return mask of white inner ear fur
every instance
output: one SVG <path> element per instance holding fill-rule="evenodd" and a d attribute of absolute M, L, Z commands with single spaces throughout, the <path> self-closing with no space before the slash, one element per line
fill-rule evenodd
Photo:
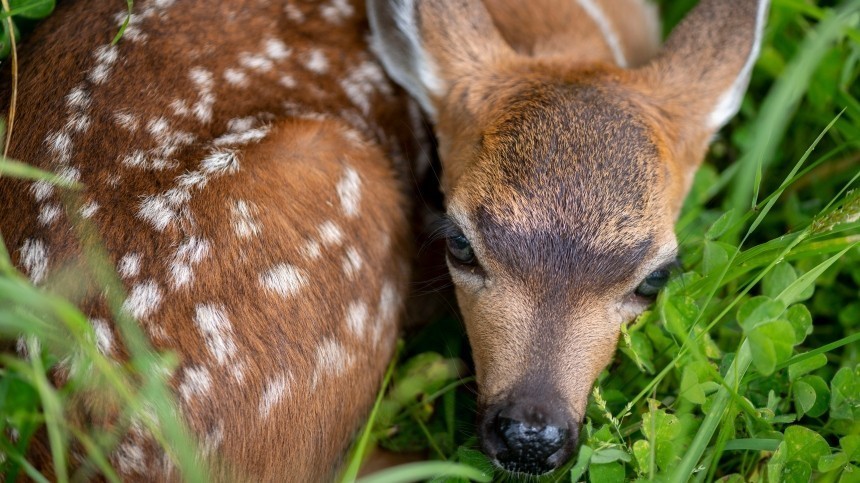
<path fill-rule="evenodd" d="M 607 43 L 613 55 L 615 61 L 618 66 L 623 68 L 628 66 L 628 64 L 620 42 L 609 20 L 598 4 L 593 0 L 577 0 L 577 2 L 585 11 L 598 27 Z"/>
<path fill-rule="evenodd" d="M 407 45 L 392 44 L 397 38 L 382 30 L 383 23 L 379 17 L 386 7 L 380 6 L 385 0 L 370 0 L 368 11 L 372 34 L 370 42 L 371 49 L 379 58 L 388 74 L 414 97 L 432 120 L 436 120 L 436 109 L 430 96 L 440 97 L 444 94 L 446 86 L 439 74 L 436 64 L 424 48 L 416 18 L 417 10 L 416 0 L 399 0 L 391 3 L 394 27 L 406 41 Z"/>
<path fill-rule="evenodd" d="M 738 76 L 727 91 L 723 93 L 709 117 L 709 127 L 714 130 L 720 129 L 738 112 L 745 92 L 748 86 L 752 69 L 759 54 L 764 27 L 770 0 L 759 0 L 756 21 L 754 41 L 747 59 Z"/>

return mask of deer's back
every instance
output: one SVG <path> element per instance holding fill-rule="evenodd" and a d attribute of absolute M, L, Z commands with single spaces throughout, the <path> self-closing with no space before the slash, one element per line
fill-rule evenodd
<path fill-rule="evenodd" d="M 229 467 L 255 480 L 276 479 L 307 481 L 329 477 L 370 405 L 392 347 L 408 272 L 406 167 L 401 160 L 412 157 L 414 147 L 405 97 L 389 83 L 367 50 L 363 3 L 340 0 L 325 2 L 199 1 L 152 0 L 135 3 L 135 14 L 120 44 L 108 45 L 125 13 L 115 2 L 66 2 L 22 45 L 17 113 L 10 156 L 83 183 L 79 203 L 67 200 L 62 189 L 0 177 L 0 228 L 16 263 L 35 282 L 74 298 L 92 321 L 106 353 L 118 359 L 125 357 L 100 290 L 83 260 L 72 220 L 80 217 L 92 226 L 117 267 L 129 294 L 124 309 L 136 317 L 156 348 L 178 352 L 182 362 L 173 381 L 181 408 L 223 477 L 231 475 Z M 149 480 L 177 477 L 166 458 L 142 432 L 131 431 L 111 458 L 124 478 Z M 9 103 L 8 78 L 0 91 L 4 109 Z M 95 418 L 110 424 L 110 413 Z M 97 412 L 87 403 L 78 410 Z"/>

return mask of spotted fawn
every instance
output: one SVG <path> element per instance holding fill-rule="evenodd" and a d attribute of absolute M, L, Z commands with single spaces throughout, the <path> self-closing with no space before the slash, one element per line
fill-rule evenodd
<path fill-rule="evenodd" d="M 17 112 L 9 155 L 83 185 L 79 204 L 64 203 L 64 191 L 47 183 L 0 178 L 0 229 L 16 264 L 37 285 L 75 300 L 92 324 L 102 353 L 120 362 L 128 356 L 72 224 L 80 218 L 91 225 L 118 270 L 128 294 L 122 309 L 140 323 L 155 349 L 177 353 L 181 362 L 171 382 L 181 411 L 200 442 L 201 458 L 218 481 L 319 481 L 333 478 L 353 437 L 370 408 L 394 346 L 410 274 L 411 177 L 422 155 L 414 134 L 422 129 L 420 108 L 389 80 L 368 48 L 365 6 L 362 1 L 138 1 L 120 43 L 110 43 L 126 15 L 125 2 L 76 0 L 65 2 L 21 44 Z M 182 477 L 161 448 L 146 433 L 133 426 L 109 457 L 121 478 L 131 481 L 176 481 Z M 110 422 L 119 415 L 104 412 L 96 399 L 69 408 L 71 419 Z M 11 84 L 8 67 L 0 84 L 0 109 L 9 107 Z M 50 454 L 36 447 L 33 453 L 48 455 L 36 465 L 50 477 Z M 54 371 L 58 384 L 63 384 L 63 366 Z"/>

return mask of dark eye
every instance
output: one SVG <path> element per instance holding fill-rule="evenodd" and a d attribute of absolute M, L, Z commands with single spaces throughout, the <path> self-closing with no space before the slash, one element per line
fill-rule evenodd
<path fill-rule="evenodd" d="M 451 236 L 447 237 L 447 243 L 448 251 L 451 257 L 458 262 L 464 264 L 473 264 L 475 261 L 475 256 L 471 244 L 465 236 L 461 234 Z"/>
<path fill-rule="evenodd" d="M 669 270 L 665 269 L 659 269 L 648 275 L 640 284 L 635 291 L 637 295 L 648 298 L 653 298 L 658 294 L 660 290 L 666 286 L 670 275 Z"/>

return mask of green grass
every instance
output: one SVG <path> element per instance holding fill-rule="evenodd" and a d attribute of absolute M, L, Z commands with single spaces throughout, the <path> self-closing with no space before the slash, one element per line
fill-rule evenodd
<path fill-rule="evenodd" d="M 763 48 L 739 116 L 720 134 L 696 179 L 678 223 L 682 266 L 654 306 L 624 329 L 615 362 L 599 377 L 584 421 L 578 458 L 553 474 L 529 481 L 769 481 L 860 481 L 860 188 L 860 1 L 822 2 L 774 0 Z M 178 362 L 173 355 L 152 352 L 136 324 L 121 315 L 122 289 L 96 243 L 89 251 L 90 266 L 108 292 L 130 359 L 119 365 L 100 354 L 91 328 L 75 305 L 36 289 L 14 269 L 0 238 L 0 338 L 28 346 L 29 358 L 0 355 L 0 473 L 10 482 L 24 475 L 36 481 L 85 479 L 96 472 L 117 479 L 106 458 L 117 442 L 117 435 L 134 424 L 143 424 L 170 453 L 186 480 L 207 482 L 207 474 L 197 463 L 192 438 L 175 411 L 175 400 L 164 381 Z M 474 380 L 462 375 L 470 357 L 460 322 L 451 315 L 405 341 L 367 425 L 351 453 L 343 479 L 351 482 L 373 447 L 414 453 L 426 460 L 365 477 L 364 481 L 391 482 L 431 479 L 457 481 L 515 480 L 495 471 L 476 448 Z M 93 392 L 123 408 L 112 429 L 93 427 L 84 431 L 64 419 L 64 408 L 82 394 Z M 48 435 L 57 474 L 42 476 L 26 460 L 26 448 L 37 431 Z M 0 175 L 59 181 L 54 176 L 5 159 L 0 162 Z M 61 389 L 52 388 L 46 373 L 62 360 L 75 360 L 69 383 Z M 694 4 L 694 0 L 664 0 L 667 30 Z M 72 445 L 87 458 L 74 475 L 67 470 Z M 93 240 L 93 230 L 81 223 L 80 236 Z M 72 204 L 76 186 L 67 186 Z"/>

